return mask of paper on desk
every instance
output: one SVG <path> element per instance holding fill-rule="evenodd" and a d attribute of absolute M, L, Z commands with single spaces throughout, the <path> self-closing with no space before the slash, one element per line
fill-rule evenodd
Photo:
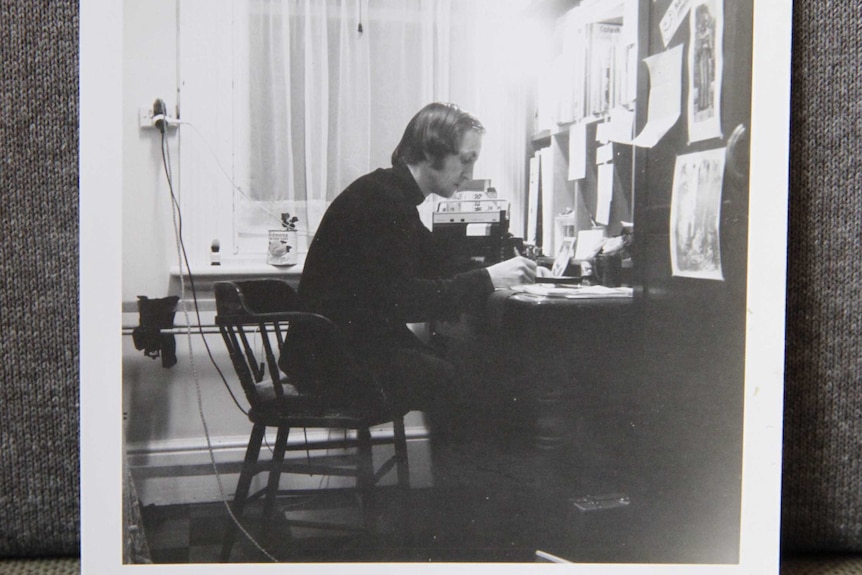
<path fill-rule="evenodd" d="M 578 298 L 631 297 L 633 292 L 631 287 L 622 287 L 614 288 L 598 285 L 592 286 L 545 284 L 525 284 L 511 287 L 513 291 L 539 296 L 555 298 Z"/>

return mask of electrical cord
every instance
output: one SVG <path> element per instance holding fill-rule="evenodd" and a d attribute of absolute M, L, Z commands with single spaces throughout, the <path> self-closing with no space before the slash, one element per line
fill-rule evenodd
<path fill-rule="evenodd" d="M 166 134 L 166 126 L 177 125 L 188 125 L 205 144 L 222 173 L 230 183 L 233 189 L 259 209 L 281 224 L 281 213 L 277 214 L 265 206 L 263 202 L 251 198 L 234 181 L 226 171 L 212 148 L 203 136 L 192 123 L 171 118 L 163 114 L 153 118 L 161 133 L 162 147 L 162 158 L 170 193 L 180 272 L 180 288 L 187 328 L 190 362 L 195 382 L 199 413 L 204 429 L 211 461 L 216 477 L 220 495 L 232 520 L 248 540 L 272 562 L 279 561 L 262 547 L 241 524 L 230 508 L 220 474 L 217 468 L 203 406 L 199 375 L 195 364 L 191 342 L 191 323 L 185 297 L 185 283 L 181 268 L 185 265 L 188 276 L 199 332 L 210 360 L 237 408 L 247 416 L 247 412 L 240 404 L 215 359 L 203 332 L 195 284 L 183 239 L 182 228 L 182 211 L 173 188 L 172 169 Z M 317 489 L 330 484 L 331 476 L 322 475 Z M 296 508 L 313 501 L 320 496 L 316 494 L 304 503 L 298 503 L 288 508 Z M 309 445 L 307 429 L 303 428 L 305 444 Z M 265 436 L 264 443 L 269 451 L 274 452 Z M 310 451 L 306 448 L 306 458 L 310 463 Z M 346 442 L 346 429 L 344 439 Z"/>
<path fill-rule="evenodd" d="M 194 284 L 194 277 L 191 271 L 182 235 L 182 212 L 173 189 L 172 169 L 166 135 L 162 131 L 162 157 L 169 188 L 173 211 L 177 226 L 175 231 L 180 249 L 178 253 L 181 289 L 184 293 L 184 280 L 182 272 L 183 262 L 189 277 L 189 280 L 199 332 L 210 360 L 220 377 L 235 405 L 244 415 L 248 415 L 247 411 L 243 408 L 230 386 L 225 375 L 217 363 L 215 359 L 204 334 L 201 320 L 196 288 Z M 186 317 L 187 329 L 191 327 Z M 183 292 L 181 299 L 185 301 Z"/>
<path fill-rule="evenodd" d="M 199 414 L 204 431 L 211 463 L 214 471 L 220 496 L 231 519 L 243 535 L 272 562 L 279 563 L 278 559 L 261 546 L 243 526 L 233 512 L 228 502 L 226 492 L 216 462 L 208 426 L 204 412 L 200 380 L 195 361 L 192 346 L 192 334 L 188 308 L 185 296 L 185 281 L 182 273 L 180 273 L 180 296 L 186 322 L 189 359 L 195 385 Z M 172 203 L 172 217 L 176 241 L 177 257 L 181 270 L 184 261 L 188 272 L 199 327 L 201 325 L 198 305 L 194 285 L 182 236 L 182 213 L 174 191 L 169 158 L 170 154 L 164 129 L 160 129 L 161 133 L 161 146 L 162 158 Z M 209 347 L 204 337 L 205 346 L 213 363 L 227 386 L 227 381 L 223 374 L 216 364 Z M 229 387 L 228 388 L 235 402 L 239 405 Z"/>

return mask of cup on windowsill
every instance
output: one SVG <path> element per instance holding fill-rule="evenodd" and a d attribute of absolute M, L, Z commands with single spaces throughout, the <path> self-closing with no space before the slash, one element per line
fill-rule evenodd
<path fill-rule="evenodd" d="M 278 266 L 288 266 L 297 264 L 297 232 L 294 230 L 277 229 L 279 230 L 269 230 L 268 237 L 267 264 Z"/>

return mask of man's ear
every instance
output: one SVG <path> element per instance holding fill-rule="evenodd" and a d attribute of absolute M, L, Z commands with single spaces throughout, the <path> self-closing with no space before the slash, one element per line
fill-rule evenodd
<path fill-rule="evenodd" d="M 426 151 L 423 153 L 424 159 L 419 163 L 423 168 L 434 169 L 438 169 L 442 166 L 442 161 L 437 160 Z"/>

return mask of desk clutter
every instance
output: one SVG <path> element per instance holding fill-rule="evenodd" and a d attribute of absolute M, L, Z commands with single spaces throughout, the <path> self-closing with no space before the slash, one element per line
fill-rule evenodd
<path fill-rule="evenodd" d="M 582 298 L 629 298 L 633 296 L 633 289 L 629 287 L 609 287 L 597 285 L 558 284 L 546 283 L 517 285 L 510 288 L 514 291 L 541 297 L 556 298 L 569 298 L 573 299 Z"/>
<path fill-rule="evenodd" d="M 462 186 L 452 199 L 440 202 L 432 216 L 432 231 L 441 243 L 445 244 L 459 263 L 473 262 L 486 265 L 496 263 L 513 256 L 516 245 L 509 231 L 510 207 L 509 201 L 497 198 L 496 190 L 490 186 L 490 180 L 471 180 Z"/>

